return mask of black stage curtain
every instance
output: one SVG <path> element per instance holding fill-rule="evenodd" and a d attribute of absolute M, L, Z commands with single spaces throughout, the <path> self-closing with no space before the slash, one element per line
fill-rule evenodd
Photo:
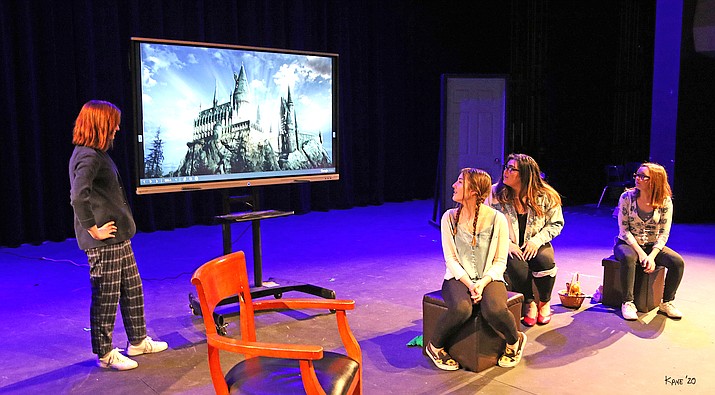
<path fill-rule="evenodd" d="M 470 2 L 456 2 L 447 6 L 409 1 L 358 1 L 180 0 L 176 1 L 138 0 L 116 1 L 78 0 L 52 1 L 34 0 L 0 1 L 0 83 L 3 120 L 0 171 L 2 194 L 0 202 L 0 246 L 63 240 L 73 236 L 67 164 L 72 151 L 71 130 L 78 111 L 88 99 L 110 100 L 122 109 L 122 125 L 110 154 L 119 166 L 140 231 L 151 231 L 211 222 L 213 216 L 221 213 L 222 191 L 204 191 L 137 196 L 134 192 L 133 103 L 128 53 L 130 37 L 147 37 L 338 53 L 340 57 L 340 181 L 262 188 L 263 208 L 289 208 L 299 212 L 345 208 L 433 197 L 439 142 L 440 73 L 448 72 L 471 72 L 504 73 L 508 67 L 508 4 L 475 6 Z M 238 190 L 230 194 L 251 193 Z"/>
<path fill-rule="evenodd" d="M 652 70 L 653 2 L 522 0 L 479 2 L 474 1 L 230 0 L 4 0 L 0 4 L 0 114 L 5 124 L 0 133 L 0 247 L 73 238 L 67 163 L 72 150 L 71 131 L 77 112 L 90 99 L 110 100 L 123 110 L 123 123 L 111 154 L 117 161 L 140 231 L 166 230 L 198 224 L 212 224 L 212 216 L 222 213 L 222 195 L 252 193 L 253 191 L 203 191 L 136 196 L 134 183 L 133 104 L 129 58 L 130 37 L 147 37 L 338 53 L 340 57 L 340 181 L 261 187 L 262 207 L 307 212 L 430 198 L 434 193 L 440 135 L 440 76 L 445 73 L 510 74 L 522 88 L 513 102 L 530 104 L 506 116 L 511 137 L 506 149 L 532 154 L 569 204 L 595 203 L 605 182 L 602 170 L 618 147 L 618 89 L 619 73 L 640 77 L 638 85 L 625 87 L 646 104 L 649 99 L 648 70 Z M 703 157 L 684 155 L 693 147 L 699 154 L 701 139 L 686 138 L 692 130 L 678 131 L 679 173 L 701 170 Z M 711 100 L 691 89 L 680 90 L 693 108 L 689 125 L 712 125 Z M 648 143 L 649 107 L 645 105 L 627 107 L 640 114 L 627 131 Z M 712 75 L 712 59 L 685 62 L 686 81 L 702 81 L 701 75 Z M 637 71 L 620 67 L 630 56 L 622 47 L 638 53 Z M 629 28 L 631 19 L 640 21 L 635 33 Z M 688 10 L 696 0 L 686 0 Z"/>

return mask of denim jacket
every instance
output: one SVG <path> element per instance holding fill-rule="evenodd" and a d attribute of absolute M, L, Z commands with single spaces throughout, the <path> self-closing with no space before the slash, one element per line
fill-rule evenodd
<path fill-rule="evenodd" d="M 554 204 L 545 196 L 540 196 L 536 203 L 542 208 L 544 215 L 538 217 L 530 207 L 527 211 L 527 220 L 524 238 L 525 242 L 530 240 L 540 247 L 559 235 L 564 225 L 564 219 L 561 206 Z M 517 213 L 513 205 L 507 203 L 503 204 L 498 201 L 495 196 L 497 184 L 493 184 L 491 192 L 484 203 L 505 214 L 508 223 L 509 237 L 513 243 L 518 244 L 518 231 L 519 227 Z"/>
<path fill-rule="evenodd" d="M 483 276 L 487 276 L 491 277 L 493 281 L 504 281 L 504 272 L 506 269 L 506 265 L 508 250 L 508 245 L 506 221 L 504 215 L 497 211 L 494 214 L 494 229 L 488 247 L 488 251 L 484 269 Z M 445 259 L 446 269 L 444 279 L 447 280 L 454 278 L 458 280 L 468 274 L 459 260 L 459 255 L 452 232 L 452 219 L 457 209 L 450 209 L 445 212 L 441 219 L 441 237 L 443 253 Z"/>

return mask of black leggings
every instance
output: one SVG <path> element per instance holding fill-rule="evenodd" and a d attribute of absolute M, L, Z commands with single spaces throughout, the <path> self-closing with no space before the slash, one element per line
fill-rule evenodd
<path fill-rule="evenodd" d="M 537 289 L 540 301 L 544 303 L 549 302 L 551 298 L 551 294 L 555 283 L 555 276 L 534 277 L 531 273 L 549 270 L 555 268 L 554 255 L 554 249 L 550 243 L 546 243 L 540 247 L 535 257 L 526 262 L 515 257 L 509 257 L 507 261 L 507 274 L 513 290 L 524 295 L 524 304 L 528 304 L 534 301 L 534 297 L 532 285 L 532 280 Z"/>
<path fill-rule="evenodd" d="M 472 315 L 475 307 L 479 306 L 482 316 L 495 331 L 503 335 L 509 344 L 515 344 L 519 339 L 514 317 L 507 307 L 507 291 L 504 283 L 500 281 L 492 281 L 484 287 L 481 300 L 477 305 L 472 302 L 470 291 L 461 281 L 453 279 L 443 281 L 442 290 L 442 296 L 447 306 L 447 311 L 441 315 L 434 333 L 430 340 L 433 346 L 441 349 L 448 341 Z"/>
<path fill-rule="evenodd" d="M 636 270 L 643 270 L 638 262 L 638 256 L 635 250 L 624 241 L 619 239 L 614 248 L 614 255 L 620 264 L 620 279 L 623 292 L 623 302 L 634 301 L 634 287 Z M 684 262 L 681 256 L 676 252 L 669 248 L 664 246 L 654 259 L 656 266 L 663 266 L 667 268 L 663 298 L 664 302 L 673 301 L 682 278 L 684 270 Z M 644 253 L 649 254 L 652 250 L 652 246 L 643 246 Z"/>

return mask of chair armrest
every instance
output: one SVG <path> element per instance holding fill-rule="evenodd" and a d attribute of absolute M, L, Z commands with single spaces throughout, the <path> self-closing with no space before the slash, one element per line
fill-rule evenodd
<path fill-rule="evenodd" d="M 362 354 L 359 345 L 350 328 L 347 319 L 346 310 L 353 310 L 355 306 L 355 300 L 326 299 L 308 298 L 292 298 L 288 299 L 264 300 L 253 302 L 254 311 L 267 310 L 292 309 L 330 309 L 336 311 L 336 318 L 341 339 L 344 346 L 349 356 L 360 363 L 362 363 Z"/>
<path fill-rule="evenodd" d="M 209 334 L 207 338 L 208 345 L 224 350 L 252 356 L 312 360 L 322 359 L 323 355 L 323 347 L 316 345 L 288 344 L 279 343 L 251 342 L 230 338 L 216 334 Z"/>
<path fill-rule="evenodd" d="M 355 300 L 329 299 L 306 298 L 292 298 L 288 299 L 261 300 L 253 302 L 254 311 L 284 309 L 315 309 L 338 310 L 353 310 L 355 306 Z"/>

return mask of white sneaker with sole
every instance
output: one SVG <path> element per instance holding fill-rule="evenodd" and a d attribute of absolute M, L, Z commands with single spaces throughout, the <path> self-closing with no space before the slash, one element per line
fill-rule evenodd
<path fill-rule="evenodd" d="M 659 312 L 666 315 L 671 318 L 675 319 L 679 319 L 683 317 L 683 315 L 681 311 L 675 307 L 671 300 L 667 302 L 660 303 L 659 308 Z"/>
<path fill-rule="evenodd" d="M 167 349 L 169 345 L 165 342 L 159 341 L 154 341 L 151 337 L 147 336 L 140 344 L 135 346 L 130 344 L 127 348 L 127 356 L 135 356 L 143 354 L 155 353 L 163 351 Z"/>
<path fill-rule="evenodd" d="M 638 319 L 637 310 L 633 302 L 625 302 L 624 304 L 623 302 L 621 309 L 622 317 L 626 320 L 636 320 Z"/>
<path fill-rule="evenodd" d="M 138 367 L 138 363 L 135 361 L 121 354 L 120 349 L 115 348 L 104 356 L 99 358 L 97 363 L 99 367 L 107 369 L 113 369 L 121 371 L 133 369 Z"/>

